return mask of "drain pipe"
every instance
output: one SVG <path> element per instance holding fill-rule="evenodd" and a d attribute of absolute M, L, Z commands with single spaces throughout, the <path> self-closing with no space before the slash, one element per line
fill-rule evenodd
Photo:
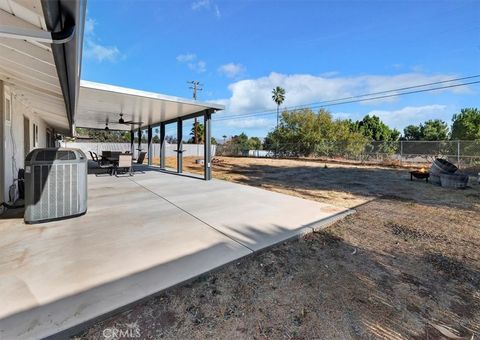
<path fill-rule="evenodd" d="M 26 29 L 17 27 L 5 26 L 1 25 L 0 28 L 0 37 L 4 37 L 8 38 L 24 40 L 33 40 L 38 42 L 54 44 L 63 44 L 71 40 L 75 33 L 75 25 L 66 28 L 59 32 L 50 32 L 44 31 L 40 29 L 36 30 Z"/>

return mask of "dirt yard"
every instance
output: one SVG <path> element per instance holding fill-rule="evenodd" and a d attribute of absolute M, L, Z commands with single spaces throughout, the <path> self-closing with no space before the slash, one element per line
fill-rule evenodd
<path fill-rule="evenodd" d="M 472 179 L 467 190 L 449 190 L 419 181 L 410 182 L 408 171 L 390 168 L 352 166 L 304 161 L 235 158 L 216 158 L 214 162 L 214 177 L 342 206 L 355 208 L 357 212 L 321 232 L 308 235 L 301 240 L 284 243 L 258 254 L 231 264 L 213 273 L 202 276 L 190 284 L 175 288 L 95 325 L 78 337 L 84 339 L 103 339 L 102 331 L 107 327 L 136 326 L 144 339 L 164 338 L 272 339 L 359 338 L 419 339 L 462 338 L 471 339 L 480 337 L 480 186 Z M 201 166 L 188 158 L 185 162 L 185 171 L 201 171 Z"/>

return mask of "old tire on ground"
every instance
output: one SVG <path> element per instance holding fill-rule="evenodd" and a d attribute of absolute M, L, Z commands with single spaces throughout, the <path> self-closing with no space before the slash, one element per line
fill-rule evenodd
<path fill-rule="evenodd" d="M 442 174 L 441 176 L 440 174 L 441 186 L 443 187 L 450 188 L 463 189 L 467 187 L 468 182 L 469 178 L 467 175 L 459 174 Z"/>
<path fill-rule="evenodd" d="M 451 174 L 455 173 L 458 169 L 455 165 L 451 163 L 444 159 L 438 158 L 433 161 L 433 162 L 430 169 L 430 173 L 434 175 L 440 176 L 442 174 Z"/>

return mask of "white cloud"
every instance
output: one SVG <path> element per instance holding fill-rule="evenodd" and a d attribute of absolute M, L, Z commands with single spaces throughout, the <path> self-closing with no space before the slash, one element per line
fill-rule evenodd
<path fill-rule="evenodd" d="M 287 75 L 272 72 L 269 76 L 252 79 L 241 80 L 228 85 L 231 92 L 230 98 L 224 99 L 228 113 L 239 114 L 276 109 L 271 97 L 271 91 L 276 86 L 280 86 L 286 89 L 286 99 L 283 106 L 289 107 L 336 99 L 340 98 L 410 86 L 455 78 L 455 75 L 442 74 L 430 75 L 419 73 L 407 73 L 388 76 L 380 75 L 368 75 L 345 77 L 338 76 L 334 77 L 316 76 L 308 74 L 299 74 Z M 464 93 L 470 90 L 464 87 L 458 87 L 432 92 L 436 94 L 442 91 L 448 91 L 454 93 Z M 384 100 L 368 101 L 363 103 L 371 105 L 387 101 L 383 99 Z M 394 101 L 399 97 L 388 98 L 388 101 Z"/>
<path fill-rule="evenodd" d="M 260 129 L 261 129 L 272 126 L 272 122 L 264 118 L 247 118 L 243 119 L 238 119 L 230 120 L 226 121 L 225 125 L 229 127 L 239 128 Z"/>
<path fill-rule="evenodd" d="M 206 71 L 206 62 L 202 60 L 198 60 L 197 55 L 193 53 L 188 53 L 186 54 L 181 54 L 176 57 L 176 60 L 181 63 L 184 63 L 192 70 L 199 73 L 202 73 Z"/>
<path fill-rule="evenodd" d="M 389 126 L 401 130 L 408 125 L 413 124 L 419 124 L 430 119 L 442 119 L 448 122 L 450 119 L 452 113 L 448 110 L 446 105 L 432 104 L 433 105 L 415 106 L 409 106 L 396 110 L 373 110 L 367 113 L 370 115 L 376 115 Z"/>
<path fill-rule="evenodd" d="M 191 63 L 187 66 L 193 70 L 197 72 L 202 73 L 206 71 L 206 62 L 205 62 L 201 60 L 195 63 Z"/>
<path fill-rule="evenodd" d="M 214 7 L 214 12 L 216 17 L 219 18 L 221 17 L 221 13 L 219 9 L 218 5 L 215 4 Z"/>
<path fill-rule="evenodd" d="M 246 69 L 242 64 L 228 63 L 223 65 L 222 65 L 218 68 L 218 72 L 230 78 L 233 78 L 239 75 L 240 75 L 246 71 Z"/>
<path fill-rule="evenodd" d="M 85 21 L 84 33 L 86 36 L 89 35 L 93 34 L 96 23 L 96 21 L 95 20 L 91 18 L 87 18 Z"/>
<path fill-rule="evenodd" d="M 107 46 L 101 45 L 90 40 L 87 40 L 86 42 L 84 54 L 85 57 L 95 59 L 100 62 L 107 61 L 114 62 L 118 60 L 121 54 L 117 47 L 113 46 Z"/>
<path fill-rule="evenodd" d="M 198 10 L 203 8 L 207 8 L 210 7 L 210 0 L 200 0 L 193 2 L 191 7 L 193 11 L 194 10 Z"/>
<path fill-rule="evenodd" d="M 193 2 L 191 6 L 192 10 L 196 11 L 200 10 L 204 10 L 211 11 L 217 18 L 221 18 L 221 13 L 219 8 L 217 4 L 212 0 L 200 0 Z"/>
<path fill-rule="evenodd" d="M 196 54 L 190 53 L 186 53 L 188 54 L 181 54 L 176 57 L 176 60 L 180 62 L 189 62 L 193 61 L 197 58 Z"/>
<path fill-rule="evenodd" d="M 99 62 L 107 61 L 111 62 L 115 62 L 123 56 L 119 49 L 115 46 L 110 46 L 104 45 L 99 43 L 95 33 L 95 27 L 97 24 L 96 20 L 90 18 L 85 19 L 84 36 L 85 41 L 84 48 L 84 56 L 95 60 Z"/>

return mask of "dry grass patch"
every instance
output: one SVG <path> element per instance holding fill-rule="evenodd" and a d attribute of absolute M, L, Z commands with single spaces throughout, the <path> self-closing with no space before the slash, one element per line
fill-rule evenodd
<path fill-rule="evenodd" d="M 411 182 L 407 171 L 388 168 L 352 166 L 311 162 L 233 158 L 217 158 L 214 168 L 215 177 L 348 207 L 356 206 L 357 213 L 342 220 L 322 232 L 311 234 L 298 241 L 284 243 L 251 257 L 245 258 L 181 287 L 174 288 L 88 329 L 81 337 L 87 339 L 102 338 L 102 330 L 107 327 L 137 322 L 143 338 L 236 338 L 240 339 L 279 338 L 295 339 L 340 338 L 438 339 L 449 333 L 462 337 L 477 337 L 480 333 L 480 215 L 479 185 L 471 181 L 471 188 L 463 191 L 451 191 L 419 181 Z"/>

